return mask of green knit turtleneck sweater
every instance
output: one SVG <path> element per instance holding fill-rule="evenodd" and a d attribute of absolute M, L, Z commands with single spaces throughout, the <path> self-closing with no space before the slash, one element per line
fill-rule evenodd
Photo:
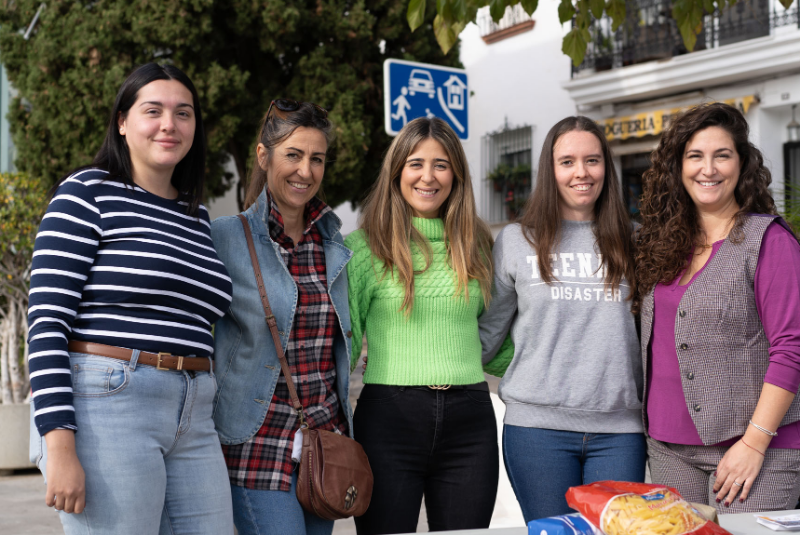
<path fill-rule="evenodd" d="M 400 310 L 404 297 L 404 289 L 401 283 L 390 274 L 383 278 L 383 263 L 372 256 L 363 231 L 356 231 L 347 237 L 344 244 L 355 253 L 347 266 L 353 349 L 350 367 L 355 368 L 361 352 L 363 332 L 367 335 L 369 362 L 363 383 L 394 385 L 473 384 L 484 381 L 481 363 L 481 348 L 477 319 L 483 308 L 483 298 L 478 281 L 470 280 L 468 301 L 463 294 L 455 297 L 455 272 L 448 266 L 442 219 L 413 218 L 413 224 L 429 241 L 432 253 L 432 263 L 426 271 L 415 276 L 415 297 L 410 317 Z M 414 270 L 422 270 L 426 264 L 422 252 L 411 243 Z"/>

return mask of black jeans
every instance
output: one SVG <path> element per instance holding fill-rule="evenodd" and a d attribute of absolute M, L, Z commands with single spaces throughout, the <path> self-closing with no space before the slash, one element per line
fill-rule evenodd
<path fill-rule="evenodd" d="M 433 390 L 427 387 L 404 387 L 380 385 L 364 385 L 354 416 L 355 439 L 364 447 L 374 474 L 374 488 L 371 503 L 365 515 L 355 519 L 358 535 L 373 535 L 415 532 L 424 493 L 430 531 L 488 528 L 496 499 L 499 463 L 496 421 L 487 385 L 483 383 L 466 388 L 457 386 L 447 390 Z"/>

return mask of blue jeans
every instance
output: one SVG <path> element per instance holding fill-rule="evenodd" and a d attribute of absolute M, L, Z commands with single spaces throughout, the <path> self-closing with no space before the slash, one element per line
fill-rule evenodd
<path fill-rule="evenodd" d="M 569 487 L 605 480 L 643 482 L 645 474 L 646 446 L 644 435 L 639 433 L 597 434 L 522 427 L 505 424 L 503 431 L 503 450 L 505 464 L 509 478 L 526 522 L 541 518 L 575 512 L 566 503 L 565 494 Z"/>
<path fill-rule="evenodd" d="M 299 503 L 296 496 L 297 470 L 292 475 L 291 491 L 269 490 L 258 490 L 237 486 L 231 486 L 235 524 L 239 535 L 331 535 L 333 528 L 334 522 L 322 519 L 304 510 Z"/>
<path fill-rule="evenodd" d="M 137 365 L 139 352 L 135 351 L 130 362 L 95 355 L 69 353 L 78 431 L 75 436 L 77 455 L 86 474 L 86 507 L 82 514 L 59 513 L 66 535 L 167 535 L 210 535 L 233 534 L 233 522 L 230 489 L 225 462 L 211 416 L 216 387 L 214 375 L 208 372 L 162 371 L 148 365 Z M 46 474 L 46 443 L 32 426 L 31 454 L 42 472 Z"/>

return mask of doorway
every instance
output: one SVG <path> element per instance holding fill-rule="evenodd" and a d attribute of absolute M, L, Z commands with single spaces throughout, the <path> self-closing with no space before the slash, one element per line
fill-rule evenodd
<path fill-rule="evenodd" d="M 650 168 L 651 164 L 650 159 L 650 152 L 637 153 L 624 155 L 621 156 L 621 178 L 623 193 L 623 199 L 627 210 L 630 217 L 635 220 L 640 220 L 639 204 L 642 193 L 642 176 L 646 170 Z"/>

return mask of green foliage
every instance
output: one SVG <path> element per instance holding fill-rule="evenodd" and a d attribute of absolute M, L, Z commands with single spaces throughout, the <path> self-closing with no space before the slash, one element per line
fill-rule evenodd
<path fill-rule="evenodd" d="M 524 10 L 529 16 L 534 13 L 538 6 L 538 0 L 521 0 L 521 4 Z"/>
<path fill-rule="evenodd" d="M 460 23 L 446 24 L 444 18 L 440 15 L 436 15 L 433 26 L 437 41 L 446 54 L 458 40 L 458 36 L 463 29 L 464 29 L 465 23 Z"/>
<path fill-rule="evenodd" d="M 601 18 L 605 8 L 605 4 L 603 0 L 589 0 L 589 7 L 594 18 L 597 19 Z"/>
<path fill-rule="evenodd" d="M 494 183 L 495 189 L 501 190 L 505 188 L 510 188 L 525 187 L 530 185 L 531 175 L 532 170 L 530 165 L 526 164 L 520 164 L 512 168 L 509 164 L 501 163 L 492 171 L 487 175 L 486 179 Z"/>
<path fill-rule="evenodd" d="M 612 18 L 612 30 L 615 32 L 624 21 L 626 13 L 626 7 L 625 0 L 608 0 L 605 7 L 606 13 Z"/>
<path fill-rule="evenodd" d="M 562 52 L 571 58 L 576 68 L 582 61 L 588 44 L 591 39 L 588 30 L 583 30 L 577 27 L 571 30 L 564 38 L 562 42 Z"/>
<path fill-rule="evenodd" d="M 508 182 L 511 174 L 511 169 L 509 165 L 501 163 L 492 171 L 487 174 L 486 179 L 487 180 L 494 183 L 496 187 L 500 187 L 500 188 Z"/>
<path fill-rule="evenodd" d="M 412 31 L 414 31 L 424 22 L 426 7 L 426 0 L 410 0 L 407 13 L 407 19 Z"/>
<path fill-rule="evenodd" d="M 558 8 L 559 20 L 561 24 L 569 22 L 576 14 L 576 10 L 571 0 L 561 0 Z"/>
<path fill-rule="evenodd" d="M 507 5 L 509 5 L 509 2 L 505 0 L 491 0 L 489 4 L 490 8 L 490 13 L 494 22 L 498 22 L 503 16 L 505 12 Z"/>
<path fill-rule="evenodd" d="M 501 193 L 503 197 L 503 202 L 507 211 L 507 216 L 509 220 L 515 220 L 521 211 L 530 192 L 532 169 L 529 164 L 520 164 L 512 168 L 509 164 L 501 163 L 487 175 L 486 179 L 493 183 L 493 189 L 497 192 Z"/>
<path fill-rule="evenodd" d="M 382 66 L 384 59 L 395 58 L 459 67 L 457 55 L 444 56 L 431 31 L 409 33 L 403 23 L 415 14 L 414 23 L 432 28 L 436 11 L 433 0 L 416 0 L 413 14 L 406 0 L 151 0 L 48 1 L 28 41 L 22 37 L 41 0 L 15 0 L 0 10 L 0 57 L 19 96 L 11 103 L 9 116 L 17 152 L 16 167 L 51 184 L 74 167 L 89 164 L 102 142 L 113 100 L 124 78 L 137 65 L 152 61 L 175 64 L 189 75 L 199 91 L 209 148 L 207 197 L 219 196 L 232 184 L 222 169 L 230 154 L 242 178 L 252 164 L 255 138 L 271 99 L 282 97 L 315 102 L 327 109 L 336 129 L 324 183 L 325 198 L 333 207 L 345 201 L 359 202 L 376 177 L 383 154 L 391 140 L 384 132 Z M 467 16 L 468 12 L 456 10 L 452 16 Z M 380 43 L 385 41 L 385 54 L 380 52 Z"/>
<path fill-rule="evenodd" d="M 32 254 L 36 232 L 41 218 L 47 204 L 47 190 L 41 180 L 31 178 L 23 174 L 0 173 L 0 256 L 11 252 Z"/>
<path fill-rule="evenodd" d="M 27 295 L 28 270 L 33 252 L 36 231 L 47 204 L 47 188 L 41 180 L 31 178 L 23 174 L 0 174 L 0 297 L 24 299 Z"/>
<path fill-rule="evenodd" d="M 790 198 L 785 201 L 782 216 L 789 224 L 798 236 L 800 238 L 800 186 L 793 184 L 787 183 L 786 188 L 788 189 Z"/>
<path fill-rule="evenodd" d="M 560 0 L 558 11 L 560 24 L 575 19 L 575 26 L 564 37 L 561 50 L 571 58 L 576 67 L 583 61 L 588 43 L 591 39 L 589 29 L 592 20 L 601 18 L 604 13 L 611 17 L 614 32 L 625 21 L 626 0 Z M 463 29 L 465 24 L 475 20 L 477 9 L 488 5 L 492 19 L 496 22 L 500 20 L 508 6 L 521 5 L 527 14 L 532 16 L 538 5 L 538 0 L 437 0 L 436 5 L 437 12 L 442 18 L 436 31 L 437 37 L 441 34 L 449 36 L 438 41 L 443 51 L 447 53 L 451 40 L 446 28 Z M 681 33 L 685 46 L 689 51 L 693 50 L 696 43 L 697 36 L 702 30 L 703 15 L 712 13 L 716 7 L 720 9 L 735 4 L 737 0 L 673 0 L 672 15 Z M 418 27 L 412 21 L 410 5 L 419 0 L 410 0 L 408 22 L 412 29 Z M 780 0 L 781 4 L 788 9 L 795 0 Z"/>
<path fill-rule="evenodd" d="M 695 0 L 676 0 L 673 4 L 673 9 L 672 14 L 678 24 L 678 27 L 687 50 L 692 51 L 696 43 L 697 34 L 702 30 L 702 24 L 706 11 L 706 6 L 702 5 L 706 2 L 698 2 Z M 705 0 L 710 4 L 710 0 Z M 722 2 L 724 6 L 724 0 Z"/>

